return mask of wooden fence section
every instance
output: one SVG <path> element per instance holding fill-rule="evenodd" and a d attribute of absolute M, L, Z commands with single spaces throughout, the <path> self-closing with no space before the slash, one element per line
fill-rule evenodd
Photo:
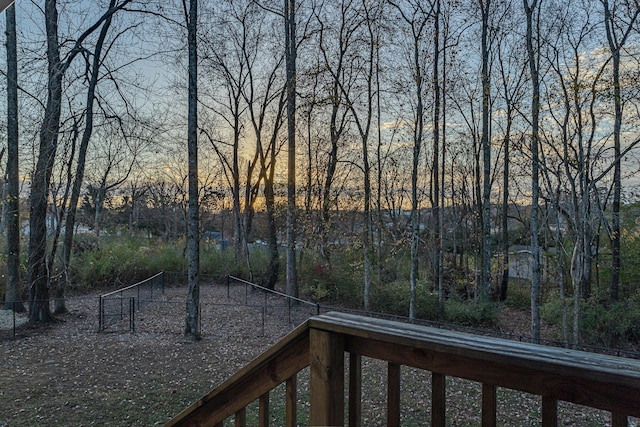
<path fill-rule="evenodd" d="M 226 418 L 235 415 L 235 426 L 245 426 L 245 406 L 259 399 L 260 426 L 269 426 L 268 391 L 286 381 L 286 426 L 296 426 L 296 373 L 310 365 L 310 425 L 325 426 L 361 425 L 361 356 L 388 361 L 387 426 L 399 426 L 401 411 L 400 393 L 402 365 L 432 372 L 431 405 L 432 427 L 444 427 L 446 420 L 446 376 L 453 376 L 482 383 L 482 426 L 496 426 L 497 387 L 504 387 L 542 396 L 542 423 L 544 427 L 557 426 L 557 401 L 562 400 L 610 411 L 614 427 L 628 426 L 628 416 L 640 417 L 640 361 L 523 343 L 341 313 L 329 313 L 310 319 L 265 353 L 175 418 L 167 426 L 221 426 Z M 348 399 L 345 399 L 345 382 L 348 382 Z M 345 352 L 349 354 L 347 371 L 345 365 Z"/>

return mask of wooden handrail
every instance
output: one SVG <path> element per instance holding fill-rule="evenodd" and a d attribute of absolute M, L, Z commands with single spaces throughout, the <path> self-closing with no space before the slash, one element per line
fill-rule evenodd
<path fill-rule="evenodd" d="M 301 370 L 309 365 L 309 332 L 308 325 L 306 321 L 261 355 L 199 400 L 194 403 L 166 424 L 164 426 L 188 426 L 192 427 L 203 426 L 216 426 L 229 417 L 242 410 L 252 402 L 264 396 L 275 387 L 293 377 Z"/>
<path fill-rule="evenodd" d="M 552 426 L 557 418 L 557 401 L 561 400 L 613 412 L 614 426 L 627 424 L 627 416 L 640 416 L 640 361 L 481 336 L 340 313 L 329 313 L 309 319 L 313 348 L 313 336 L 330 336 L 347 352 L 431 371 L 434 375 L 451 376 L 477 381 L 483 384 L 483 407 L 493 412 L 483 413 L 483 425 L 495 425 L 495 387 L 503 387 L 543 396 L 543 426 Z M 312 375 L 319 369 L 340 370 L 340 360 L 328 353 L 317 355 L 312 350 L 311 379 L 311 425 L 340 425 L 343 419 L 314 410 L 314 405 L 328 406 L 315 401 L 314 388 L 321 397 L 327 394 L 323 387 L 340 388 L 338 384 L 327 385 L 325 379 Z M 434 408 L 434 426 L 444 425 L 443 404 L 440 397 L 444 386 L 438 377 L 439 390 L 434 390 L 434 404 L 441 408 Z M 329 405 L 334 406 L 339 403 L 334 398 Z"/>
<path fill-rule="evenodd" d="M 542 427 L 557 426 L 557 402 L 561 400 L 610 411 L 613 427 L 628 426 L 628 416 L 640 417 L 640 361 L 474 335 L 341 313 L 330 313 L 310 319 L 248 365 L 169 422 L 166 426 L 221 426 L 225 418 L 236 415 L 236 426 L 245 426 L 245 406 L 259 399 L 261 425 L 268 425 L 269 391 L 286 381 L 286 426 L 296 426 L 296 374 L 309 365 L 310 421 L 311 426 L 341 426 L 345 424 L 345 352 L 349 354 L 349 407 L 348 426 L 361 426 L 361 397 L 362 391 L 361 356 L 388 361 L 387 426 L 397 426 L 400 422 L 400 375 L 402 365 L 432 371 L 431 410 L 431 426 L 445 427 L 446 389 L 446 376 L 468 379 L 482 383 L 482 426 L 496 426 L 497 387 L 504 387 L 542 396 Z"/>

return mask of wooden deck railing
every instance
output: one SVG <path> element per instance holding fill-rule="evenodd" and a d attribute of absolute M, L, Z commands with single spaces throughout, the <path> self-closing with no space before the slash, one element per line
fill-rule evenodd
<path fill-rule="evenodd" d="M 610 411 L 613 427 L 628 426 L 628 416 L 640 417 L 640 361 L 498 339 L 340 313 L 328 313 L 309 320 L 221 385 L 170 421 L 166 426 L 221 426 L 225 419 L 235 414 L 235 426 L 245 426 L 245 407 L 255 400 L 259 400 L 261 426 L 268 426 L 268 391 L 286 381 L 286 426 L 296 426 L 296 373 L 310 365 L 310 424 L 314 426 L 343 426 L 346 420 L 349 426 L 361 426 L 361 356 L 388 361 L 387 386 L 387 426 L 400 426 L 400 373 L 403 365 L 432 372 L 431 406 L 431 426 L 445 427 L 445 379 L 448 375 L 482 383 L 482 426 L 495 426 L 497 418 L 496 387 L 504 387 L 542 396 L 542 423 L 544 427 L 557 426 L 557 402 L 561 400 Z M 349 354 L 348 378 L 345 379 L 345 352 Z M 348 380 L 348 410 L 345 406 L 345 380 Z"/>

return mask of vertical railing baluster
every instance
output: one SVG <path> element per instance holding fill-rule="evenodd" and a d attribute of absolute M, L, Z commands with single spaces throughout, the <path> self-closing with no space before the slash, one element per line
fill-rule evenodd
<path fill-rule="evenodd" d="M 361 427 L 362 387 L 362 356 L 354 353 L 349 353 L 349 389 L 348 406 L 349 410 L 348 419 L 348 423 L 349 427 Z"/>
<path fill-rule="evenodd" d="M 628 416 L 624 414 L 618 413 L 612 413 L 612 427 L 628 427 Z"/>
<path fill-rule="evenodd" d="M 286 380 L 286 414 L 285 427 L 297 427 L 297 376 L 295 375 Z"/>
<path fill-rule="evenodd" d="M 557 427 L 557 400 L 548 397 L 542 396 L 542 427 Z"/>
<path fill-rule="evenodd" d="M 235 427 L 246 427 L 246 408 L 243 408 L 235 413 Z"/>
<path fill-rule="evenodd" d="M 497 398 L 496 393 L 496 388 L 494 385 L 483 383 L 482 386 L 482 427 L 496 427 Z"/>
<path fill-rule="evenodd" d="M 270 420 L 269 408 L 270 404 L 269 399 L 269 392 L 268 392 L 259 397 L 259 427 L 268 427 Z"/>
<path fill-rule="evenodd" d="M 395 363 L 388 363 L 387 386 L 387 427 L 400 427 L 400 388 L 401 378 L 400 376 L 401 372 L 400 365 Z"/>
<path fill-rule="evenodd" d="M 443 374 L 432 372 L 432 412 L 431 416 L 432 420 L 431 425 L 433 427 L 445 427 L 446 423 L 446 378 Z"/>

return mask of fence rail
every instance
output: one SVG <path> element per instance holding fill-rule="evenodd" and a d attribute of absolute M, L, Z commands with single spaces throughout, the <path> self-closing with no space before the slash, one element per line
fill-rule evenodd
<path fill-rule="evenodd" d="M 271 289 L 256 284 L 234 276 L 227 275 L 227 298 L 232 298 L 231 293 L 231 283 L 238 283 L 243 284 L 245 288 L 244 297 L 244 306 L 253 306 L 256 310 L 261 312 L 262 320 L 262 332 L 264 335 L 264 331 L 267 315 L 283 314 L 286 309 L 287 321 L 290 324 L 299 324 L 311 317 L 320 314 L 322 309 L 321 304 L 313 302 L 296 297 Z"/>

